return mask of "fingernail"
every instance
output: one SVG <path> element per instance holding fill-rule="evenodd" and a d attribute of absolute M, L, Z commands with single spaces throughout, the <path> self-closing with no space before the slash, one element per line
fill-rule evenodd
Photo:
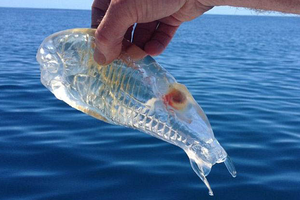
<path fill-rule="evenodd" d="M 106 58 L 96 47 L 94 54 L 94 59 L 98 64 L 102 64 L 102 65 L 106 63 Z"/>

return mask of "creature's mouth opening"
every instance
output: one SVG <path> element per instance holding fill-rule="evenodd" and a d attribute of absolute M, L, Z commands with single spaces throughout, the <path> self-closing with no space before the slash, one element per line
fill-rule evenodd
<path fill-rule="evenodd" d="M 222 147 L 219 144 L 219 151 L 223 152 L 217 156 L 213 155 L 215 150 L 211 152 L 211 154 L 209 158 L 202 152 L 206 150 L 198 150 L 204 148 L 202 147 L 197 144 L 197 146 L 193 145 L 189 148 L 190 149 L 185 150 L 190 160 L 190 163 L 194 171 L 204 183 L 208 189 L 210 197 L 211 196 L 213 196 L 213 192 L 208 181 L 206 177 L 210 172 L 212 167 L 215 163 L 220 163 L 224 162 L 224 163 L 230 174 L 234 177 L 236 177 L 237 173 L 233 164 L 230 158 Z M 216 140 L 217 144 L 219 143 Z"/>

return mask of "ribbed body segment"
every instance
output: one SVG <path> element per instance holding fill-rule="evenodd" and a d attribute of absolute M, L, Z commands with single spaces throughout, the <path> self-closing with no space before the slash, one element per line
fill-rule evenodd
<path fill-rule="evenodd" d="M 73 79 L 69 78 L 70 87 L 72 90 L 77 91 L 82 101 L 90 107 L 96 108 L 108 122 L 133 128 L 138 129 L 151 135 L 175 144 L 186 141 L 177 136 L 177 131 L 168 125 L 166 121 L 161 121 L 157 119 L 153 111 L 151 103 L 157 99 L 151 88 L 151 82 L 146 82 L 152 78 L 145 76 L 145 71 L 128 66 L 118 60 L 117 62 L 107 66 L 101 67 L 94 67 L 88 68 L 87 75 L 80 74 L 76 75 Z"/>
<path fill-rule="evenodd" d="M 58 34 L 47 41 L 40 47 L 38 59 L 41 64 L 42 78 L 42 83 L 47 87 L 59 98 L 65 101 L 74 107 L 85 112 L 88 110 L 92 110 L 98 114 L 108 122 L 137 129 L 174 144 L 182 141 L 175 130 L 165 122 L 157 118 L 152 107 L 156 99 L 168 91 L 166 90 L 169 84 L 176 82 L 169 74 L 154 62 L 153 58 L 147 57 L 149 64 L 155 64 L 155 66 L 142 68 L 138 65 L 134 63 L 128 57 L 127 64 L 120 60 L 117 60 L 111 64 L 106 66 L 100 66 L 92 60 L 93 50 L 91 43 L 95 39 L 88 34 L 83 34 L 71 32 L 63 35 Z M 165 91 L 152 90 L 157 81 L 164 82 L 165 87 Z M 157 75 L 159 72 L 162 80 L 158 80 L 152 75 Z M 51 68 L 46 61 L 52 59 Z M 54 43 L 59 44 L 54 47 Z M 61 94 L 62 88 L 64 94 Z M 53 49 L 57 50 L 53 53 Z M 81 54 L 79 52 L 86 52 Z"/>
<path fill-rule="evenodd" d="M 59 99 L 64 101 L 73 107 L 87 114 L 109 123 L 134 128 L 180 147 L 186 152 L 190 159 L 192 167 L 197 174 L 204 182 L 212 195 L 210 187 L 205 177 L 209 173 L 212 166 L 216 163 L 224 162 L 234 177 L 236 172 L 225 151 L 214 137 L 209 121 L 201 108 L 196 102 L 185 86 L 178 83 L 166 70 L 156 63 L 154 59 L 148 56 L 138 61 L 133 61 L 124 52 L 120 58 L 105 66 L 98 65 L 93 59 L 94 49 L 94 29 L 74 29 L 53 34 L 44 40 L 37 53 L 37 59 L 41 67 L 41 82 Z"/>

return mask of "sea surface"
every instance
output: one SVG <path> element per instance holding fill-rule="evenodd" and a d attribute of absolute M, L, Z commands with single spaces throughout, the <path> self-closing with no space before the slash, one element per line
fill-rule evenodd
<path fill-rule="evenodd" d="M 205 186 L 193 171 L 184 152 L 177 147 L 135 130 L 104 123 L 78 111 L 58 100 L 41 84 L 39 66 L 35 58 L 38 47 L 45 37 L 55 32 L 66 29 L 90 26 L 90 11 L 68 10 L 18 9 L 0 8 L 0 196 L 0 200 L 88 200 L 133 199 L 154 200 L 227 199 L 289 199 L 300 199 L 300 17 L 227 16 L 206 15 L 181 26 L 172 42 L 164 53 L 155 59 L 175 76 L 178 81 L 186 85 L 207 114 L 216 137 L 231 157 L 239 174 L 236 178 L 232 178 L 223 164 L 214 165 L 208 179 L 216 196 L 210 197 Z"/>

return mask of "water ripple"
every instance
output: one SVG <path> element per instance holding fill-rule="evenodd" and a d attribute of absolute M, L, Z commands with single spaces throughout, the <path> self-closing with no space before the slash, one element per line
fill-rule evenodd
<path fill-rule="evenodd" d="M 29 200 L 56 199 L 157 199 L 208 199 L 206 188 L 192 170 L 187 157 L 181 149 L 137 131 L 104 123 L 75 110 L 57 99 L 41 85 L 39 78 L 39 67 L 35 60 L 36 50 L 44 38 L 52 33 L 63 29 L 89 26 L 90 11 L 19 9 L 0 8 L 0 25 L 3 29 L 0 33 L 0 113 L 0 199 Z M 300 160 L 300 125 L 300 69 L 299 18 L 266 17 L 211 16 L 207 15 L 190 23 L 182 25 L 173 41 L 164 53 L 156 59 L 174 75 L 178 81 L 186 85 L 207 114 L 217 138 L 224 147 L 234 162 L 238 171 L 238 178 L 232 179 L 223 164 L 215 165 L 208 177 L 215 194 L 215 199 L 298 199 L 300 195 Z"/>

